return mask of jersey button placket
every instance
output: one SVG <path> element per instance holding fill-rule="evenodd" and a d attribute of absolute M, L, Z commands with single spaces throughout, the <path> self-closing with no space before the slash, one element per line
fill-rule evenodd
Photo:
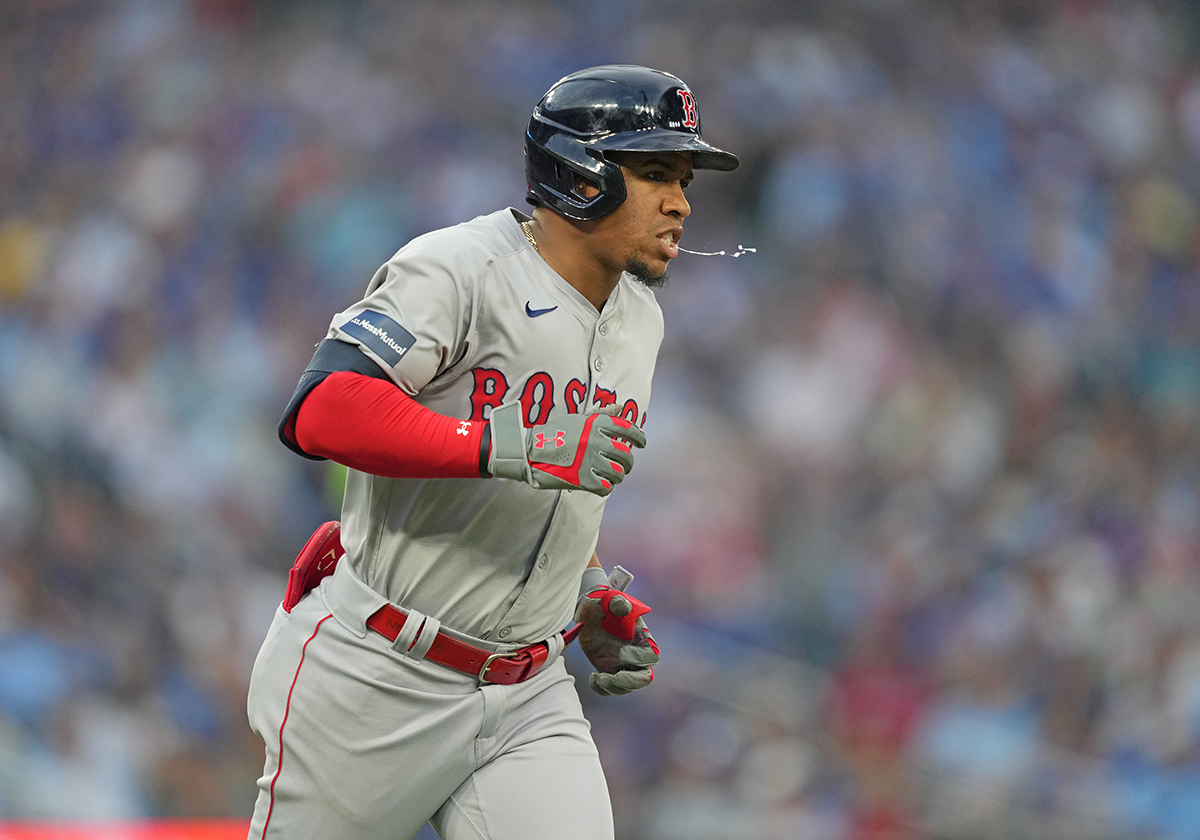
<path fill-rule="evenodd" d="M 595 371 L 599 372 L 603 370 L 604 365 L 603 358 L 598 357 L 593 360 L 593 367 Z"/>

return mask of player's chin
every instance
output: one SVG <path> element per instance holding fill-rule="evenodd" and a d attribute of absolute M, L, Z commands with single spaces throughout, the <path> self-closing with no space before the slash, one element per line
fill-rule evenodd
<path fill-rule="evenodd" d="M 667 260 L 655 260 L 653 265 L 644 261 L 636 259 L 630 259 L 624 269 L 643 285 L 652 288 L 660 288 L 668 282 L 669 277 L 667 269 Z"/>

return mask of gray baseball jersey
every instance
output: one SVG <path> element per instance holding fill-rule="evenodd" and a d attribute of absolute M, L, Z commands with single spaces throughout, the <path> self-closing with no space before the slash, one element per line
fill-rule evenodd
<path fill-rule="evenodd" d="M 266 744 L 266 761 L 248 837 L 409 838 L 428 820 L 445 840 L 611 840 L 614 828 L 603 773 L 571 680 L 560 658 L 526 681 L 511 685 L 481 685 L 475 677 L 445 667 L 368 629 L 367 619 L 388 600 L 500 653 L 553 636 L 571 620 L 582 573 L 596 544 L 605 499 L 584 491 L 550 491 L 507 479 L 389 479 L 350 470 L 343 507 L 344 562 L 289 613 L 280 606 L 255 664 L 248 700 L 250 725 Z M 540 425 L 557 413 L 577 413 L 615 404 L 630 421 L 644 423 L 654 365 L 664 325 L 651 291 L 624 276 L 600 313 L 547 265 L 521 231 L 516 211 L 509 209 L 418 238 L 397 253 L 374 277 L 363 300 L 334 317 L 328 337 L 356 345 L 421 404 L 468 424 L 484 422 L 493 407 L 520 399 L 528 425 Z"/>
<path fill-rule="evenodd" d="M 328 337 L 355 344 L 426 408 L 473 423 L 486 421 L 492 407 L 520 399 L 528 426 L 541 425 L 556 414 L 584 412 L 615 404 L 630 421 L 644 424 L 656 356 L 663 334 L 662 314 L 650 290 L 625 275 L 601 312 L 543 261 L 519 227 L 520 214 L 510 208 L 413 239 L 374 275 L 364 299 L 334 317 Z M 479 638 L 506 643 L 534 643 L 562 629 L 572 617 L 581 575 L 595 547 L 605 499 L 582 490 L 546 491 L 505 479 L 390 479 L 350 470 L 341 514 L 347 558 L 362 580 L 388 599 L 439 619 L 443 625 Z"/>

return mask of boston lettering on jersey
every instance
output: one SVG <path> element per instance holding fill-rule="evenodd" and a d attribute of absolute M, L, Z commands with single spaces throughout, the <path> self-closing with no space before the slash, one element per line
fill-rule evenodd
<path fill-rule="evenodd" d="M 486 421 L 485 409 L 495 408 L 503 404 L 508 397 L 510 386 L 502 371 L 491 368 L 474 368 L 471 372 L 475 381 L 470 399 L 472 421 Z M 554 407 L 556 390 L 551 374 L 537 371 L 527 379 L 521 391 L 520 397 L 526 426 L 537 426 L 545 423 Z M 576 414 L 584 410 L 588 387 L 578 379 L 573 379 L 562 389 L 562 399 L 568 414 Z M 596 385 L 591 402 L 597 409 L 618 404 L 618 396 L 615 391 Z M 621 405 L 621 416 L 643 427 L 647 416 L 642 412 L 639 422 L 639 408 L 635 400 L 629 399 Z"/>

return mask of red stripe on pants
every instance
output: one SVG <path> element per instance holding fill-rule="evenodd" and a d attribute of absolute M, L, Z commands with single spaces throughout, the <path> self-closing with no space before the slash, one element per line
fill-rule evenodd
<path fill-rule="evenodd" d="M 311 636 L 307 639 L 302 647 L 301 656 L 289 690 L 279 734 L 279 758 L 277 770 L 270 784 L 270 802 L 262 836 L 265 840 L 274 806 L 274 793 L 275 785 L 281 773 L 283 765 L 283 734 L 290 710 L 291 698 L 305 657 L 307 646 L 316 636 L 322 624 L 333 616 L 330 614 L 318 621 Z"/>

